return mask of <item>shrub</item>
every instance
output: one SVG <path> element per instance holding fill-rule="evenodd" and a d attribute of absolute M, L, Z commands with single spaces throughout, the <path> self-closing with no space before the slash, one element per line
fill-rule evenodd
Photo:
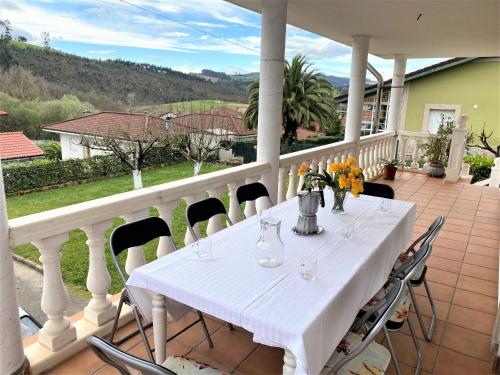
<path fill-rule="evenodd" d="M 473 183 L 487 179 L 490 177 L 491 169 L 494 164 L 494 160 L 495 159 L 479 155 L 468 155 L 464 157 L 464 161 L 470 165 L 470 173 L 473 177 L 471 183 Z"/>
<path fill-rule="evenodd" d="M 13 193 L 39 189 L 53 185 L 59 185 L 69 183 L 74 183 L 128 173 L 130 172 L 129 167 L 113 155 L 98 155 L 90 158 L 82 159 L 70 159 L 61 161 L 42 159 L 28 162 L 12 163 L 4 165 L 3 170 L 5 189 L 6 193 Z M 165 148 L 157 147 L 152 150 L 146 157 L 146 164 L 151 166 L 160 165 L 180 160 L 182 159 L 179 155 Z"/>

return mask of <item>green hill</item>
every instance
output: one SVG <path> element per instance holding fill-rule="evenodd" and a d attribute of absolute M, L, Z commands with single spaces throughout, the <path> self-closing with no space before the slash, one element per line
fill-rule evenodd
<path fill-rule="evenodd" d="M 99 60 L 86 58 L 61 52 L 55 49 L 38 47 L 25 43 L 10 41 L 6 47 L 10 56 L 8 61 L 0 58 L 0 67 L 6 69 L 8 64 L 17 65 L 30 70 L 35 76 L 42 77 L 47 81 L 60 87 L 65 94 L 73 94 L 101 109 L 116 109 L 129 105 L 130 95 L 134 94 L 134 105 L 147 105 L 176 102 L 209 98 L 234 102 L 246 102 L 246 82 L 227 81 L 223 80 L 215 82 L 195 75 L 182 73 L 168 68 L 150 64 L 132 62 L 120 60 Z M 105 102 L 107 108 L 101 108 Z"/>

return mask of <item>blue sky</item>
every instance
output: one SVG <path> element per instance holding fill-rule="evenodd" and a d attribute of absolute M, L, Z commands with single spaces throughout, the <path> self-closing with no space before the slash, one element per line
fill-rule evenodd
<path fill-rule="evenodd" d="M 30 42 L 40 44 L 40 33 L 47 31 L 51 37 L 51 46 L 63 51 L 93 58 L 108 59 L 123 59 L 160 65 L 187 72 L 198 72 L 204 68 L 231 73 L 255 72 L 259 70 L 259 55 L 255 51 L 260 51 L 260 15 L 219 0 L 126 0 L 148 10 L 143 10 L 118 0 L 0 0 L 0 18 L 9 19 L 14 28 L 14 35 L 25 35 Z M 350 48 L 314 34 L 289 26 L 287 30 L 286 51 L 287 59 L 299 52 L 305 54 L 318 70 L 330 75 L 348 76 L 350 63 Z M 386 60 L 371 56 L 369 61 L 388 79 L 392 74 L 392 60 Z M 412 71 L 441 60 L 438 59 L 415 59 L 408 62 L 407 71 Z M 236 43 L 232 44 L 208 34 L 216 35 Z M 175 22 L 166 18 L 173 19 L 181 23 Z"/>

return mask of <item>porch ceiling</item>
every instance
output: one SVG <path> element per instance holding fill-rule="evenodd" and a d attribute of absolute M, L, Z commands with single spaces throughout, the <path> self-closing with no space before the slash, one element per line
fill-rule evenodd
<path fill-rule="evenodd" d="M 287 23 L 344 44 L 351 45 L 353 35 L 370 35 L 370 53 L 385 58 L 390 58 L 395 54 L 403 54 L 410 58 L 449 57 L 477 57 L 500 56 L 500 0 L 494 0 L 332 0 L 288 0 Z M 260 14 L 262 0 L 225 0 Z"/>

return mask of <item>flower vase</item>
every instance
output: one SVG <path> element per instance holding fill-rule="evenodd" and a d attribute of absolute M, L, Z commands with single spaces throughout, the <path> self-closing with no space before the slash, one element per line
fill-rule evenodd
<path fill-rule="evenodd" d="M 347 190 L 335 189 L 333 189 L 334 195 L 334 204 L 332 209 L 332 213 L 337 214 L 343 214 L 344 212 L 344 203 L 346 198 Z"/>

